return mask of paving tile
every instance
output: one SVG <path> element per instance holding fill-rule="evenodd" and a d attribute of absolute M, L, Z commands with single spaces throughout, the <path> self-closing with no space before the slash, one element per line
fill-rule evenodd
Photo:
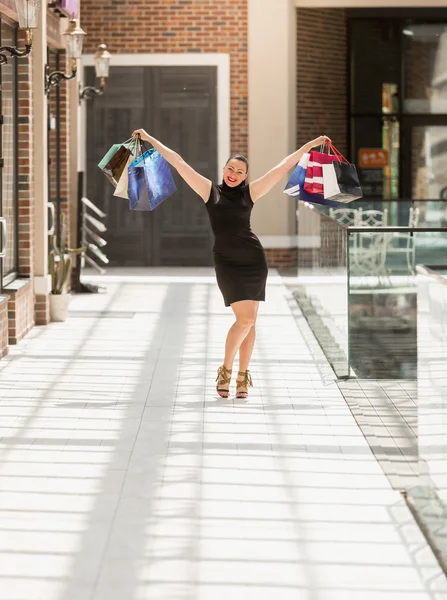
<path fill-rule="evenodd" d="M 293 600 L 447 600 L 443 575 L 409 511 L 376 460 L 305 321 L 297 308 L 292 315 L 285 287 L 272 271 L 266 304 L 260 306 L 257 344 L 251 367 L 255 386 L 248 400 L 218 399 L 213 382 L 232 314 L 223 307 L 211 270 L 109 270 L 108 294 L 73 297 L 68 322 L 33 331 L 0 365 L 0 600 L 217 600 L 222 597 Z M 390 381 L 379 391 L 375 382 L 347 383 L 343 393 L 357 403 L 363 402 L 375 440 L 387 440 L 384 453 L 392 480 L 407 448 L 414 408 L 412 386 Z M 97 318 L 105 309 L 111 318 Z"/>

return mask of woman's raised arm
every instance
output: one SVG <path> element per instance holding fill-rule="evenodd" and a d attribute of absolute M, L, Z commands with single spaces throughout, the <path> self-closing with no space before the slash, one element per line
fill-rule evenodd
<path fill-rule="evenodd" d="M 176 169 L 179 174 L 192 189 L 203 199 L 205 203 L 208 201 L 212 185 L 211 181 L 198 173 L 188 164 L 187 164 L 179 154 L 164 145 L 159 141 L 150 135 L 143 129 L 138 129 L 133 132 L 132 136 L 140 135 L 141 139 L 149 142 L 167 161 L 170 165 Z"/>
<path fill-rule="evenodd" d="M 309 142 L 293 153 L 284 159 L 276 166 L 263 176 L 254 181 L 249 184 L 250 194 L 253 202 L 254 202 L 269 192 L 282 178 L 288 171 L 298 163 L 303 155 L 311 150 L 312 148 L 320 145 L 327 141 L 332 141 L 326 136 L 321 136 Z"/>

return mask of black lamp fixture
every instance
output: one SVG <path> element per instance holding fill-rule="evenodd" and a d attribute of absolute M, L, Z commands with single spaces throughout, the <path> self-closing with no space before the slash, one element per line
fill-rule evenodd
<path fill-rule="evenodd" d="M 61 71 L 55 71 L 51 73 L 48 64 L 45 68 L 45 90 L 47 97 L 52 87 L 56 87 L 60 85 L 61 81 L 70 80 L 76 76 L 77 72 L 77 59 L 80 59 L 82 55 L 82 49 L 84 37 L 86 34 L 81 28 L 75 18 L 71 18 L 66 31 L 63 35 L 65 39 L 67 51 L 67 57 L 71 59 L 72 73 L 68 75 Z"/>
<path fill-rule="evenodd" d="M 104 44 L 99 44 L 95 56 L 95 70 L 96 78 L 99 79 L 99 88 L 94 86 L 86 86 L 82 90 L 80 86 L 80 94 L 79 96 L 80 100 L 87 100 L 103 94 L 106 82 L 109 74 L 111 54 L 107 50 L 107 46 Z"/>
<path fill-rule="evenodd" d="M 26 39 L 25 40 L 25 49 L 20 51 L 17 47 L 9 46 L 0 46 L 0 64 L 7 64 L 9 56 L 24 57 L 28 56 L 30 54 L 32 47 L 32 35 L 31 30 L 38 28 L 38 18 L 40 6 L 40 0 L 15 0 L 16 10 L 18 15 L 19 29 L 25 30 Z"/>

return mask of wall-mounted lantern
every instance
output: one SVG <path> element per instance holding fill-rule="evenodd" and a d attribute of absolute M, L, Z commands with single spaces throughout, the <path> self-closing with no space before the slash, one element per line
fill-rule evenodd
<path fill-rule="evenodd" d="M 48 97 L 51 88 L 59 86 L 61 81 L 73 79 L 77 73 L 77 59 L 80 59 L 82 55 L 82 49 L 84 37 L 86 34 L 79 25 L 76 19 L 72 18 L 69 22 L 67 29 L 63 36 L 65 40 L 67 51 L 67 57 L 71 59 L 72 73 L 68 75 L 61 71 L 49 72 L 49 66 L 46 64 L 45 71 L 45 91 Z"/>
<path fill-rule="evenodd" d="M 40 6 L 40 0 L 15 0 L 16 10 L 18 15 L 19 25 L 19 29 L 25 30 L 26 39 L 25 40 L 25 49 L 20 51 L 17 47 L 9 46 L 0 46 L 0 64 L 7 64 L 9 56 L 24 57 L 28 56 L 30 54 L 32 47 L 32 35 L 31 30 L 38 28 L 38 18 Z"/>
<path fill-rule="evenodd" d="M 100 44 L 95 55 L 95 70 L 96 78 L 99 79 L 99 87 L 91 86 L 84 87 L 83 90 L 80 86 L 80 100 L 87 100 L 96 96 L 103 94 L 107 79 L 109 74 L 111 54 L 107 50 L 107 46 L 104 44 Z"/>

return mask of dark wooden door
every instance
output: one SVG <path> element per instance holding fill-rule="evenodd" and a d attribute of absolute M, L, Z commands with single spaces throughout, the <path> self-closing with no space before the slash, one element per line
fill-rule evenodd
<path fill-rule="evenodd" d="M 107 213 L 106 225 L 108 230 L 105 236 L 109 244 L 105 249 L 112 265 L 159 266 L 177 265 L 204 266 L 212 264 L 212 237 L 204 203 L 183 181 L 174 170 L 173 172 L 178 191 L 153 212 L 131 212 L 127 200 L 112 196 L 114 189 L 96 165 L 111 145 L 126 140 L 134 129 L 142 127 L 168 146 L 180 153 L 189 164 L 206 177 L 215 180 L 217 172 L 217 120 L 216 67 L 183 67 L 112 67 L 104 96 L 89 102 L 87 113 L 87 196 Z M 94 81 L 94 69 L 89 67 L 86 78 L 90 85 Z"/>

